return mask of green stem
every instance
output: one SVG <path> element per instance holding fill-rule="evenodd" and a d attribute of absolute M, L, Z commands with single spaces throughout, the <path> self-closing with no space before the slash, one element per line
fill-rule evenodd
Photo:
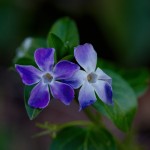
<path fill-rule="evenodd" d="M 93 114 L 89 108 L 85 109 L 84 110 L 85 113 L 91 121 L 95 124 L 99 126 L 102 126 L 102 123 L 100 118 L 100 114 L 96 115 L 98 114 Z"/>
<path fill-rule="evenodd" d="M 72 126 L 87 126 L 92 124 L 88 121 L 73 121 L 71 122 L 70 122 L 63 124 L 58 127 L 58 130 L 62 130 L 64 128 Z"/>
<path fill-rule="evenodd" d="M 38 127 L 43 129 L 47 129 L 46 130 L 35 135 L 32 137 L 38 137 L 44 135 L 51 134 L 53 138 L 54 136 L 55 138 L 56 133 L 65 128 L 73 126 L 91 126 L 92 124 L 91 122 L 87 121 L 71 121 L 73 122 L 69 122 L 64 124 L 56 124 L 58 125 L 54 124 L 50 124 L 46 122 L 45 124 L 37 124 Z"/>

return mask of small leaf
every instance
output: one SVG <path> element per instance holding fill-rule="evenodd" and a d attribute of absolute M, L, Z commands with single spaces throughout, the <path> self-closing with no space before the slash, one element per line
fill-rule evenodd
<path fill-rule="evenodd" d="M 63 56 L 62 60 L 66 60 L 71 61 L 75 58 L 74 57 L 73 55 L 68 55 L 64 57 Z"/>
<path fill-rule="evenodd" d="M 46 40 L 39 38 L 32 38 L 30 37 L 25 39 L 17 50 L 16 57 L 15 57 L 13 62 L 14 62 L 15 65 L 18 61 L 21 61 L 18 59 L 26 58 L 30 59 L 34 61 L 34 52 L 37 48 L 46 47 L 44 48 L 48 47 L 46 45 Z"/>
<path fill-rule="evenodd" d="M 52 33 L 54 34 L 61 39 L 65 47 L 69 49 L 67 49 L 69 52 L 70 53 L 66 52 L 69 54 L 73 54 L 73 48 L 78 45 L 79 45 L 79 36 L 77 27 L 74 21 L 71 19 L 67 17 L 60 19 L 52 26 L 52 27 L 50 31 L 49 35 Z M 48 41 L 50 41 L 49 37 L 48 35 Z"/>
<path fill-rule="evenodd" d="M 51 147 L 50 145 L 50 150 L 101 150 L 116 150 L 116 146 L 113 138 L 111 134 L 105 129 L 95 127 L 87 128 L 75 127 L 75 126 L 73 127 L 69 127 L 62 130 L 58 133 L 52 142 Z"/>
<path fill-rule="evenodd" d="M 24 65 L 32 65 L 36 67 L 37 67 L 37 66 L 34 60 L 30 58 L 24 57 L 23 58 L 17 59 L 15 63 L 15 64 Z"/>
<path fill-rule="evenodd" d="M 104 71 L 111 77 L 112 77 L 113 98 L 114 104 L 115 105 L 111 106 L 104 104 L 99 98 L 93 106 L 100 112 L 104 115 L 111 119 L 114 124 L 120 129 L 123 131 L 127 131 L 131 128 L 132 122 L 136 112 L 137 105 L 137 101 L 136 96 L 134 92 L 127 82 L 123 80 L 120 76 L 113 72 L 109 70 Z"/>
<path fill-rule="evenodd" d="M 66 50 L 64 49 L 66 49 L 62 40 L 56 35 L 52 33 L 49 33 L 48 38 L 48 42 L 47 40 L 48 44 L 48 47 L 55 48 L 56 52 L 54 53 L 58 55 L 56 57 L 59 59 L 63 57 L 65 54 L 66 56 Z"/>
<path fill-rule="evenodd" d="M 30 119 L 31 120 L 35 119 L 39 114 L 42 110 L 43 109 L 39 109 L 33 108 L 28 105 L 28 101 L 31 91 L 32 90 L 34 86 L 25 86 L 24 93 L 24 97 L 25 107 L 28 115 Z"/>

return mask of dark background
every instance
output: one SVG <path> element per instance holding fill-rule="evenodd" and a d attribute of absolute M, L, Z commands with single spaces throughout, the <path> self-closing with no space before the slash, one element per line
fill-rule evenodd
<path fill-rule="evenodd" d="M 50 143 L 50 137 L 48 136 L 33 139 L 32 136 L 33 135 L 41 130 L 34 126 L 38 122 L 50 121 L 52 123 L 81 119 L 87 119 L 82 112 L 78 112 L 78 105 L 73 103 L 69 108 L 57 101 L 51 102 L 48 108 L 43 111 L 38 118 L 33 121 L 29 120 L 24 107 L 23 96 L 23 85 L 18 75 L 13 71 L 8 70 L 11 66 L 14 55 L 15 57 L 16 49 L 26 37 L 42 37 L 46 38 L 48 32 L 52 24 L 61 17 L 68 16 L 76 21 L 80 35 L 80 43 L 83 44 L 87 42 L 92 43 L 100 58 L 104 58 L 122 66 L 125 66 L 129 68 L 145 67 L 149 68 L 150 64 L 150 0 L 91 0 L 1 0 L 0 3 L 0 150 L 47 150 Z M 149 150 L 150 136 L 150 90 L 148 90 L 145 95 L 139 99 L 139 108 L 134 123 L 134 127 L 138 132 L 137 141 L 143 145 Z M 110 129 L 118 133 L 118 131 L 111 125 Z"/>

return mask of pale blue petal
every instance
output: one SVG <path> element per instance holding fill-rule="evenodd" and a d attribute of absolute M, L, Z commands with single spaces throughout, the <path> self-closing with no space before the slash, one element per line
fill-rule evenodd
<path fill-rule="evenodd" d="M 104 103 L 109 104 L 113 104 L 112 95 L 112 89 L 111 85 L 107 82 L 106 81 L 98 80 L 96 83 L 92 84 L 96 92 L 96 93 L 98 96 Z"/>
<path fill-rule="evenodd" d="M 79 92 L 79 98 L 78 98 L 80 106 L 80 110 L 83 109 L 88 106 L 92 104 L 96 101 L 96 97 L 95 94 L 94 89 L 90 83 L 86 81 L 81 88 Z"/>
<path fill-rule="evenodd" d="M 74 88 L 74 89 L 78 89 L 85 81 L 87 77 L 87 73 L 85 71 L 79 70 L 78 70 L 72 77 L 67 80 L 62 81 L 68 84 Z"/>
<path fill-rule="evenodd" d="M 111 86 L 112 82 L 112 78 L 106 74 L 99 68 L 97 68 L 96 73 L 98 75 L 98 79 L 101 80 L 108 82 Z"/>
<path fill-rule="evenodd" d="M 92 45 L 90 44 L 89 44 L 85 43 L 87 44 L 77 46 L 74 51 L 74 55 L 76 59 L 76 60 L 82 68 L 84 68 L 87 73 L 89 73 L 95 71 L 97 60 L 97 54 Z"/>

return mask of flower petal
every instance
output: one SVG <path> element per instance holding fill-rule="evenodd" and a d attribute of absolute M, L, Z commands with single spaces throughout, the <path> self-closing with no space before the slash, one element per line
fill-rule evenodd
<path fill-rule="evenodd" d="M 74 88 L 74 89 L 78 89 L 84 82 L 87 76 L 87 73 L 85 71 L 79 70 L 78 71 L 74 73 L 74 75 L 70 78 L 66 80 L 64 80 L 62 81 L 68 84 Z"/>
<path fill-rule="evenodd" d="M 34 54 L 35 61 L 39 68 L 43 71 L 50 71 L 54 63 L 54 54 L 55 50 L 52 48 L 40 48 L 36 50 Z"/>
<path fill-rule="evenodd" d="M 95 71 L 97 60 L 97 54 L 94 49 L 92 45 L 90 44 L 89 44 L 85 43 L 87 44 L 77 46 L 74 51 L 74 54 L 77 61 L 82 68 L 84 68 L 87 73 L 89 73 Z"/>
<path fill-rule="evenodd" d="M 49 104 L 50 100 L 50 96 L 49 92 L 48 85 L 42 84 L 42 82 L 38 83 L 32 90 L 29 98 L 28 104 L 32 107 L 36 108 L 40 108 L 40 109 L 44 108 Z"/>
<path fill-rule="evenodd" d="M 98 75 L 98 79 L 101 80 L 103 80 L 107 82 L 111 85 L 112 83 L 112 78 L 110 77 L 106 74 L 99 68 L 97 68 L 96 73 Z"/>
<path fill-rule="evenodd" d="M 18 65 L 16 63 L 15 67 L 17 71 L 21 77 L 22 78 L 22 82 L 26 85 L 31 85 L 36 83 L 40 81 L 40 79 L 41 71 L 40 71 L 34 67 L 32 66 L 30 66 Z"/>
<path fill-rule="evenodd" d="M 80 67 L 76 64 L 66 60 L 61 60 L 63 61 L 60 61 L 55 65 L 54 70 L 54 74 L 55 78 L 59 79 L 63 79 L 70 78 L 74 73 L 80 69 Z"/>
<path fill-rule="evenodd" d="M 104 81 L 99 80 L 95 83 L 91 85 L 93 85 L 98 96 L 104 103 L 109 104 L 113 104 L 112 95 L 112 89 L 111 85 Z"/>
<path fill-rule="evenodd" d="M 88 106 L 92 104 L 96 101 L 96 97 L 95 94 L 94 89 L 89 82 L 86 81 L 81 88 L 79 92 L 79 98 L 78 98 L 80 106 L 80 110 L 83 109 Z"/>
<path fill-rule="evenodd" d="M 74 97 L 74 92 L 73 88 L 68 85 L 67 84 L 56 81 L 54 81 L 50 86 L 51 92 L 54 98 L 59 100 L 62 101 L 65 105 L 69 105 L 73 99 Z"/>

